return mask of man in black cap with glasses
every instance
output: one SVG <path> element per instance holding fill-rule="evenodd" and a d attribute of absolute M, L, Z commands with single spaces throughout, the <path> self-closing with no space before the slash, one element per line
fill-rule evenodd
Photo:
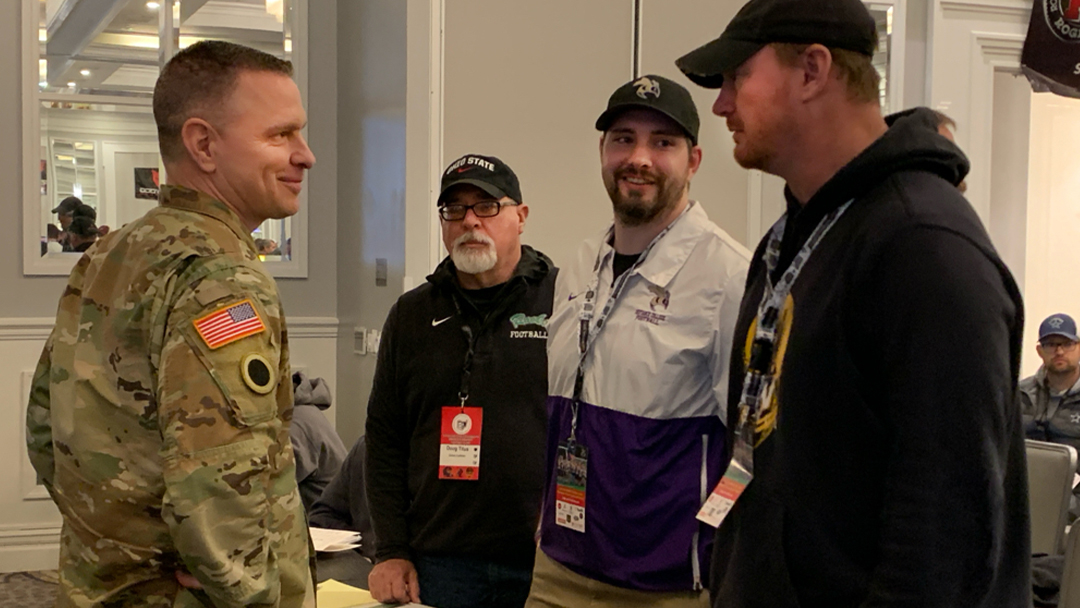
<path fill-rule="evenodd" d="M 859 0 L 750 0 L 731 21 L 719 38 L 678 59 L 677 66 L 697 85 L 721 89 L 713 108 L 733 133 L 735 158 L 743 167 L 760 169 L 786 179 L 787 211 L 757 248 L 736 328 L 728 408 L 732 461 L 699 515 L 717 527 L 711 582 L 714 607 L 992 606 L 1030 606 L 1028 506 L 1023 431 L 1016 396 L 1023 320 L 1021 296 L 977 216 L 956 188 L 969 168 L 959 148 L 914 117 L 901 117 L 887 127 L 878 102 L 878 78 L 871 60 L 878 39 L 874 20 Z"/>
<path fill-rule="evenodd" d="M 530 586 L 543 481 L 547 375 L 545 347 L 556 272 L 550 259 L 520 241 L 530 209 L 524 204 L 516 174 L 498 158 L 469 153 L 450 164 L 444 172 L 438 202 L 444 244 L 449 254 L 423 285 L 401 296 L 385 321 L 368 408 L 366 485 L 375 540 L 376 564 L 368 579 L 374 599 L 389 603 L 418 602 L 437 608 L 521 608 Z"/>

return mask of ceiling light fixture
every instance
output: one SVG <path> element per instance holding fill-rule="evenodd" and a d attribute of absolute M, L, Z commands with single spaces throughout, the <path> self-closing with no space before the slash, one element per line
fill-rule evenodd
<path fill-rule="evenodd" d="M 160 3 L 155 1 L 150 1 L 146 3 L 146 7 L 151 10 L 156 10 L 160 8 Z"/>
<path fill-rule="evenodd" d="M 68 82 L 67 85 L 69 87 L 75 88 L 77 85 L 76 83 L 72 81 L 73 82 Z"/>
<path fill-rule="evenodd" d="M 80 69 L 80 74 L 83 76 L 89 76 L 91 73 L 89 69 L 82 69 L 81 71 Z"/>

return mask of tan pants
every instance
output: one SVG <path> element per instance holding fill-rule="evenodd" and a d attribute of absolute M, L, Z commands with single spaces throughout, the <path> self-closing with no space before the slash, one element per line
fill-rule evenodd
<path fill-rule="evenodd" d="M 693 592 L 650 592 L 622 588 L 584 577 L 570 570 L 547 556 L 538 548 L 530 592 L 525 608 L 709 608 L 709 591 Z"/>

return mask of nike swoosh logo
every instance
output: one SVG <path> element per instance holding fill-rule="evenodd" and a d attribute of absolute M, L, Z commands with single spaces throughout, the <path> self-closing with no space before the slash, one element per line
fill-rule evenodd
<path fill-rule="evenodd" d="M 431 323 L 432 327 L 435 327 L 447 321 L 452 318 L 453 318 L 453 315 L 452 315 L 440 320 L 435 320 L 433 319 Z"/>
<path fill-rule="evenodd" d="M 568 298 L 568 301 L 571 301 L 579 296 L 581 294 L 570 294 Z"/>

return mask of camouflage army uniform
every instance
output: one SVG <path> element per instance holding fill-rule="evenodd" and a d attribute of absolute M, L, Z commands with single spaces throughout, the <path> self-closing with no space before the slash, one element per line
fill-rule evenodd
<path fill-rule="evenodd" d="M 29 453 L 34 466 L 63 515 L 58 606 L 186 606 L 212 602 L 217 606 L 314 606 L 314 596 L 308 537 L 289 437 L 292 397 L 285 324 L 275 283 L 258 259 L 253 240 L 236 215 L 223 204 L 194 190 L 164 185 L 159 207 L 99 241 L 75 266 L 60 302 L 56 323 L 35 373 L 27 417 Z M 218 335 L 196 324 L 215 311 L 248 311 L 239 321 L 227 319 Z M 184 569 L 197 577 L 205 591 L 189 591 L 178 586 L 175 571 Z"/>

